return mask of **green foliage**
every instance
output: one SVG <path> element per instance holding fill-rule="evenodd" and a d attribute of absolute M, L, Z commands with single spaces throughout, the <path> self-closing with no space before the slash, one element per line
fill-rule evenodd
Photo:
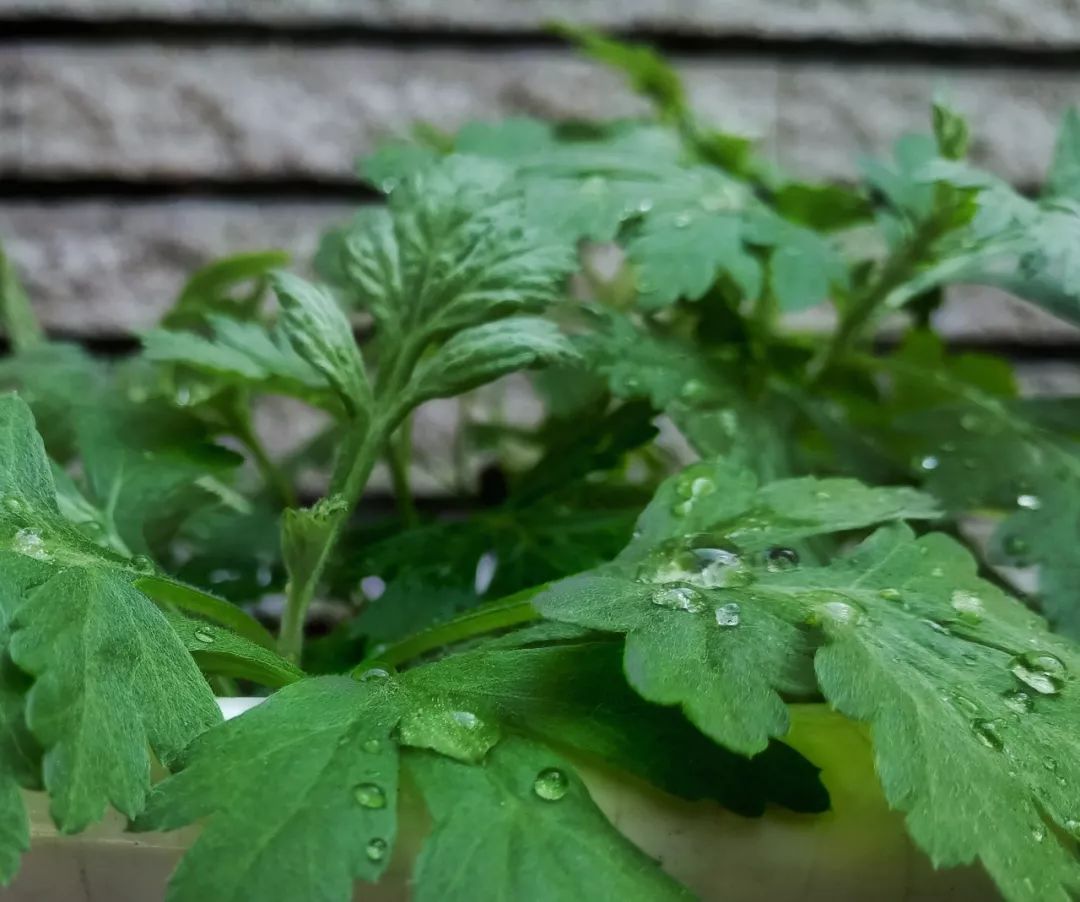
<path fill-rule="evenodd" d="M 417 899 L 687 898 L 687 892 L 615 829 L 588 797 L 594 767 L 751 818 L 795 810 L 808 830 L 830 803 L 814 757 L 857 736 L 872 744 L 879 786 L 839 787 L 838 799 L 880 792 L 936 866 L 982 865 L 1008 900 L 1066 899 L 1080 891 L 1080 797 L 1070 776 L 1079 771 L 1080 402 L 1023 393 L 1007 359 L 950 351 L 932 327 L 950 285 L 968 282 L 1002 287 L 1071 323 L 1080 323 L 1080 118 L 1068 112 L 1042 196 L 1033 200 L 965 160 L 973 132 L 957 111 L 936 102 L 925 134 L 902 136 L 888 162 L 864 161 L 860 179 L 845 187 L 798 181 L 758 156 L 751 142 L 698 121 L 677 70 L 651 49 L 561 26 L 589 56 L 621 73 L 655 110 L 645 120 L 552 124 L 525 118 L 467 125 L 454 135 L 421 127 L 362 163 L 363 175 L 386 195 L 325 235 L 314 264 L 322 285 L 279 270 L 287 261 L 275 250 L 230 257 L 197 272 L 131 358 L 106 362 L 46 337 L 9 262 L 0 256 L 0 318 L 13 353 L 0 362 L 0 401 L 0 881 L 11 882 L 30 837 L 22 793 L 45 791 L 59 830 L 77 832 L 115 807 L 143 830 L 202 825 L 167 890 L 170 901 L 351 898 L 354 881 L 395 880 L 405 864 Z M 267 395 L 316 408 L 320 432 L 283 452 Z M 789 729 L 805 703 L 833 709 L 809 759 Z M 429 401 L 458 412 L 454 433 L 412 444 Z M 255 709 L 222 725 L 213 695 L 267 696 Z M 787 314 L 831 304 L 835 330 L 803 333 Z M 366 490 L 380 461 L 391 472 L 396 514 Z M 1021 604 L 1002 565 L 1036 568 Z M 447 491 L 434 503 L 410 486 L 419 474 Z M 874 343 L 887 318 L 902 340 Z"/>

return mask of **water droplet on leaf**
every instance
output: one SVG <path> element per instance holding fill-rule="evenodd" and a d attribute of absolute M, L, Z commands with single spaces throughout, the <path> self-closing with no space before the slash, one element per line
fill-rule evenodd
<path fill-rule="evenodd" d="M 3 503 L 6 510 L 11 513 L 17 514 L 25 512 L 27 507 L 24 501 L 18 495 L 6 495 L 4 499 Z"/>
<path fill-rule="evenodd" d="M 365 852 L 368 859 L 373 862 L 378 862 L 383 860 L 387 852 L 388 846 L 385 840 L 378 838 L 373 838 L 366 844 Z"/>
<path fill-rule="evenodd" d="M 972 723 L 976 736 L 983 745 L 996 751 L 1000 751 L 1004 746 L 1004 741 L 1001 736 L 999 730 L 999 724 L 996 720 L 976 719 Z"/>
<path fill-rule="evenodd" d="M 51 557 L 39 530 L 32 528 L 24 528 L 17 531 L 13 539 L 12 546 L 15 552 L 40 561 L 49 561 Z"/>
<path fill-rule="evenodd" d="M 920 621 L 935 632 L 944 635 L 950 636 L 952 635 L 949 629 L 943 624 L 931 619 L 924 618 Z"/>
<path fill-rule="evenodd" d="M 1046 832 L 1045 827 L 1040 825 L 1033 828 L 1032 831 L 1032 837 L 1035 841 L 1040 843 L 1044 841 L 1046 836 Z"/>
<path fill-rule="evenodd" d="M 691 216 L 687 213 L 680 213 L 674 218 L 673 223 L 676 229 L 683 229 L 689 226 L 691 222 Z"/>
<path fill-rule="evenodd" d="M 1003 694 L 1003 698 L 1006 705 L 1009 709 L 1018 714 L 1022 714 L 1029 713 L 1034 708 L 1034 702 L 1031 696 L 1027 693 L 1021 690 L 1009 690 Z"/>
<path fill-rule="evenodd" d="M 1065 666 L 1058 658 L 1049 653 L 1034 651 L 1027 652 L 1012 659 L 1009 668 L 1015 677 L 1030 688 L 1043 695 L 1054 695 L 1059 693 L 1064 685 L 1067 674 Z"/>
<path fill-rule="evenodd" d="M 381 749 L 382 745 L 379 739 L 375 738 L 371 738 L 364 741 L 362 747 L 364 751 L 370 754 L 377 754 Z"/>
<path fill-rule="evenodd" d="M 957 612 L 962 620 L 971 623 L 977 623 L 982 620 L 984 613 L 984 606 L 981 598 L 971 592 L 964 590 L 957 590 L 952 593 L 951 600 L 951 605 Z"/>
<path fill-rule="evenodd" d="M 774 572 L 790 570 L 798 567 L 800 560 L 798 552 L 791 548 L 779 546 L 775 546 L 767 550 L 766 557 L 767 569 Z"/>
<path fill-rule="evenodd" d="M 131 566 L 138 572 L 144 574 L 150 574 L 154 573 L 156 568 L 152 559 L 145 555 L 136 555 L 131 562 Z"/>
<path fill-rule="evenodd" d="M 726 588 L 746 585 L 754 580 L 754 575 L 733 546 L 705 536 L 699 536 L 686 541 L 664 544 L 645 561 L 639 570 L 638 577 L 643 581 L 662 584 L 676 583 L 699 588 Z"/>
<path fill-rule="evenodd" d="M 652 597 L 653 604 L 664 608 L 692 613 L 698 613 L 704 609 L 705 602 L 701 593 L 689 586 L 674 586 L 656 591 Z"/>
<path fill-rule="evenodd" d="M 1071 818 L 1064 820 L 1063 827 L 1074 839 L 1080 840 L 1080 819 Z"/>
<path fill-rule="evenodd" d="M 879 591 L 878 596 L 887 601 L 900 601 L 902 598 L 902 593 L 898 590 L 894 588 L 884 588 Z"/>
<path fill-rule="evenodd" d="M 810 620 L 813 624 L 827 622 L 833 625 L 845 626 L 857 624 L 862 618 L 861 612 L 853 605 L 845 601 L 835 600 L 818 604 L 813 610 Z"/>
<path fill-rule="evenodd" d="M 359 784 L 354 791 L 354 796 L 356 800 L 362 807 L 370 809 L 382 809 L 386 807 L 387 803 L 385 792 L 381 787 L 374 783 L 367 782 Z"/>
<path fill-rule="evenodd" d="M 215 637 L 210 631 L 202 627 L 198 627 L 193 634 L 195 639 L 200 642 L 205 644 L 209 644 L 215 642 Z"/>
<path fill-rule="evenodd" d="M 739 625 L 741 616 L 741 611 L 740 606 L 736 603 L 727 603 L 716 608 L 715 613 L 716 623 L 722 627 L 734 627 Z"/>
<path fill-rule="evenodd" d="M 933 455 L 926 455 L 921 458 L 919 462 L 919 467 L 925 471 L 931 471 L 935 470 L 939 467 L 940 463 L 939 459 Z"/>
<path fill-rule="evenodd" d="M 1028 510 L 1037 510 L 1041 508 L 1042 504 L 1041 499 L 1037 496 L 1033 494 L 1022 494 L 1017 497 L 1016 502 L 1018 507 Z"/>
<path fill-rule="evenodd" d="M 569 788 L 569 780 L 567 776 L 560 768 L 544 768 L 536 777 L 533 784 L 533 791 L 540 798 L 546 801 L 557 801 L 562 799 L 566 794 Z"/>
<path fill-rule="evenodd" d="M 475 713 L 468 711 L 452 711 L 450 714 L 451 719 L 459 725 L 468 730 L 475 730 L 479 725 L 480 721 Z"/>
<path fill-rule="evenodd" d="M 380 667 L 371 667 L 359 673 L 355 678 L 362 682 L 387 680 L 391 675 L 387 669 Z"/>

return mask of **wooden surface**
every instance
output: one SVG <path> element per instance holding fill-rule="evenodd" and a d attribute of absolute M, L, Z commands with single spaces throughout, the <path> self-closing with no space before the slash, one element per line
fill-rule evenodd
<path fill-rule="evenodd" d="M 1080 0 L 616 0 L 0 0 L 0 235 L 23 274 L 49 328 L 90 342 L 115 339 L 151 325 L 191 270 L 216 254 L 276 245 L 292 251 L 303 270 L 321 228 L 345 216 L 358 197 L 353 160 L 419 120 L 450 129 L 472 119 L 524 114 L 560 119 L 632 115 L 643 108 L 612 74 L 584 62 L 545 36 L 542 23 L 557 17 L 629 31 L 664 43 L 686 78 L 694 105 L 711 121 L 758 138 L 774 161 L 796 172 L 833 179 L 853 179 L 859 155 L 884 153 L 901 131 L 925 127 L 928 99 L 939 90 L 973 119 L 975 158 L 1020 185 L 1036 187 L 1046 171 L 1061 110 L 1080 101 Z M 942 330 L 960 342 L 999 345 L 1033 358 L 1051 352 L 1068 363 L 1080 333 L 994 292 L 956 292 L 938 318 Z M 810 329 L 828 326 L 827 311 L 814 311 L 794 323 Z"/>

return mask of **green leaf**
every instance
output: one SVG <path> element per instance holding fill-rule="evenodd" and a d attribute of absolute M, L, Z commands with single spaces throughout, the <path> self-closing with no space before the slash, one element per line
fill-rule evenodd
<path fill-rule="evenodd" d="M 404 180 L 389 196 L 389 210 L 361 221 L 345 236 L 345 266 L 350 288 L 361 307 L 372 311 L 383 339 L 393 347 L 405 336 L 417 355 L 429 341 L 485 321 L 515 313 L 537 311 L 560 295 L 563 282 L 574 264 L 572 239 L 557 239 L 529 225 L 522 197 L 503 166 L 490 161 L 454 157 Z"/>
<path fill-rule="evenodd" d="M 296 352 L 281 333 L 269 331 L 260 324 L 231 319 L 218 315 L 208 315 L 205 320 L 211 332 L 208 337 L 192 332 L 157 329 L 143 336 L 144 354 L 149 360 L 182 364 L 203 373 L 220 378 L 225 384 L 249 386 L 266 392 L 296 395 L 302 398 L 316 400 L 327 387 L 327 379 Z"/>
<path fill-rule="evenodd" d="M 950 160 L 961 160 L 967 156 L 970 137 L 968 124 L 964 118 L 954 110 L 942 99 L 935 99 L 932 108 L 933 131 L 941 157 Z"/>
<path fill-rule="evenodd" d="M 648 309 L 665 306 L 680 298 L 698 300 L 711 287 L 720 272 L 727 273 L 739 288 L 744 298 L 755 299 L 760 292 L 762 279 L 760 263 L 745 248 L 741 216 L 736 213 L 710 213 L 700 209 L 696 212 L 681 211 L 649 216 L 639 235 L 628 245 L 628 256 L 638 269 L 642 305 Z"/>
<path fill-rule="evenodd" d="M 198 324 L 216 314 L 231 318 L 251 316 L 257 308 L 271 272 L 289 264 L 289 254 L 283 251 L 270 250 L 244 253 L 216 260 L 199 269 L 189 277 L 173 306 L 162 319 L 162 326 L 169 328 L 187 328 Z M 248 283 L 253 283 L 247 297 L 236 298 L 235 293 L 237 288 Z"/>
<path fill-rule="evenodd" d="M 337 494 L 322 498 L 309 509 L 287 509 L 282 516 L 281 539 L 282 556 L 288 574 L 294 578 L 303 578 L 314 570 L 331 534 L 338 529 L 349 512 L 344 499 Z"/>
<path fill-rule="evenodd" d="M 595 629 L 626 634 L 625 667 L 629 683 L 647 700 L 666 705 L 680 704 L 689 718 L 711 737 L 739 753 L 754 754 L 788 729 L 788 714 L 777 690 L 798 694 L 806 691 L 807 644 L 797 619 L 791 620 L 786 597 L 760 596 L 755 586 L 761 574 L 798 556 L 788 543 L 903 518 L 925 518 L 937 515 L 931 500 L 909 489 L 870 489 L 852 480 L 785 479 L 759 488 L 751 473 L 734 471 L 722 461 L 703 461 L 666 481 L 641 517 L 633 540 L 614 563 L 554 585 L 533 601 L 546 617 Z M 735 592 L 730 610 L 713 603 L 709 589 L 744 587 L 744 595 Z M 742 599 L 756 601 L 752 610 L 739 614 Z"/>
<path fill-rule="evenodd" d="M 31 308 L 30 302 L 20 282 L 12 264 L 0 245 L 0 322 L 15 351 L 21 352 L 41 344 L 44 339 L 43 331 Z"/>
<path fill-rule="evenodd" d="M 819 233 L 785 222 L 777 217 L 761 215 L 753 218 L 747 233 L 749 240 L 775 247 L 769 261 L 770 287 L 783 311 L 798 311 L 825 301 L 833 287 L 846 288 L 848 283 L 847 266 L 834 248 Z"/>
<path fill-rule="evenodd" d="M 1072 107 L 1064 115 L 1056 146 L 1053 162 L 1048 176 L 1046 192 L 1048 196 L 1069 197 L 1080 201 L 1080 108 Z"/>
<path fill-rule="evenodd" d="M 235 605 L 204 591 L 168 578 L 156 576 L 144 576 L 135 581 L 135 587 L 145 595 L 161 605 L 167 605 L 186 611 L 227 627 L 238 635 L 267 649 L 275 648 L 274 636 L 254 617 Z"/>
<path fill-rule="evenodd" d="M 433 398 L 454 396 L 495 380 L 506 374 L 522 369 L 577 362 L 580 358 L 571 341 L 550 321 L 536 317 L 514 316 L 462 330 L 451 337 L 430 357 L 421 363 L 414 374 L 411 392 L 411 405 Z"/>
<path fill-rule="evenodd" d="M 221 717 L 196 666 L 162 614 L 139 593 L 122 573 L 102 567 L 64 568 L 32 591 L 17 612 L 10 653 L 18 666 L 36 678 L 27 696 L 27 720 L 31 730 L 46 748 L 44 771 L 53 817 L 64 832 L 76 832 L 101 818 L 108 803 L 130 817 L 141 811 L 150 783 L 150 748 L 169 766 L 192 738 Z"/>
<path fill-rule="evenodd" d="M 650 100 L 663 120 L 677 122 L 688 114 L 687 102 L 680 76 L 662 56 L 650 47 L 613 40 L 592 29 L 567 23 L 558 23 L 551 27 L 555 33 L 577 45 L 589 57 L 625 75 L 632 89 Z"/>
<path fill-rule="evenodd" d="M 257 644 L 230 630 L 176 614 L 166 614 L 170 624 L 203 672 L 248 680 L 272 689 L 280 688 L 304 678 L 304 672 L 262 644 Z"/>
<path fill-rule="evenodd" d="M 60 517 L 44 452 L 27 407 L 14 396 L 0 397 L 0 485 L 6 489 L 0 519 L 0 539 L 18 565 L 3 567 L 0 593 L 14 618 L 10 654 L 16 664 L 35 679 L 27 695 L 26 723 L 45 749 L 44 780 L 52 798 L 52 814 L 63 831 L 78 831 L 101 816 L 108 803 L 130 816 L 140 811 L 149 783 L 151 749 L 168 765 L 191 739 L 221 716 L 196 666 L 160 612 L 131 585 L 136 565 L 97 547 Z"/>
<path fill-rule="evenodd" d="M 398 678 L 411 690 L 443 698 L 442 710 L 474 715 L 479 723 L 497 723 L 566 748 L 647 780 L 650 784 L 686 799 L 711 799 L 745 815 L 761 815 L 769 802 L 801 811 L 823 811 L 828 805 L 827 795 L 818 780 L 816 769 L 786 746 L 775 742 L 761 755 L 751 760 L 712 743 L 672 709 L 648 704 L 628 688 L 620 670 L 621 645 L 595 636 L 571 640 L 556 636 L 559 644 L 534 647 L 530 643 L 550 640 L 536 631 L 561 625 L 550 623 L 524 630 L 425 667 L 414 668 Z"/>
<path fill-rule="evenodd" d="M 347 409 L 355 415 L 369 414 L 372 406 L 372 394 L 361 355 L 347 318 L 330 293 L 288 273 L 275 273 L 272 283 L 283 311 L 282 323 L 285 335 L 302 357 L 324 377 L 337 393 Z"/>
<path fill-rule="evenodd" d="M 202 831 L 173 874 L 166 897 L 172 902 L 212 899 L 229 902 L 283 899 L 337 902 L 350 898 L 354 879 L 377 880 L 388 862 L 395 838 L 398 776 L 397 745 L 389 738 L 399 716 L 392 692 L 380 681 L 358 682 L 346 677 L 317 677 L 294 683 L 243 715 L 203 734 L 188 750 L 185 769 L 156 786 L 144 814 L 136 821 L 136 830 L 172 829 L 202 820 Z"/>
<path fill-rule="evenodd" d="M 550 900 L 573 896 L 643 900 L 685 899 L 691 896 L 611 827 L 592 802 L 585 787 L 561 757 L 521 739 L 507 739 L 494 749 L 484 767 L 464 765 L 431 755 L 413 754 L 406 759 L 436 824 L 416 864 L 414 898 L 419 902 L 430 900 Z M 536 784 L 545 780 L 552 785 L 545 799 L 537 791 Z"/>

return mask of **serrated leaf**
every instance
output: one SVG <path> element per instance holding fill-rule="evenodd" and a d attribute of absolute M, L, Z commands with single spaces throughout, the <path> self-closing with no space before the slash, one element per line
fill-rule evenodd
<path fill-rule="evenodd" d="M 420 364 L 414 375 L 410 396 L 413 404 L 438 397 L 448 397 L 463 393 L 516 370 L 577 362 L 580 358 L 569 338 L 562 334 L 554 323 L 538 317 L 514 316 L 468 328 L 456 333 L 431 356 Z"/>
<path fill-rule="evenodd" d="M 50 794 L 52 815 L 63 831 L 76 832 L 101 818 L 108 803 L 130 817 L 141 811 L 150 781 L 149 747 L 167 765 L 174 762 L 190 740 L 221 717 L 197 668 L 164 617 L 118 572 L 90 566 L 61 570 L 30 593 L 17 612 L 10 653 L 19 667 L 36 677 L 27 697 L 27 720 L 31 730 L 47 749 L 44 761 L 45 782 Z"/>
<path fill-rule="evenodd" d="M 397 746 L 389 737 L 399 715 L 391 692 L 377 681 L 358 682 L 346 677 L 317 677 L 289 685 L 252 710 L 202 735 L 188 750 L 185 769 L 156 786 L 136 829 L 173 829 L 202 819 L 203 829 L 171 878 L 166 899 L 173 902 L 303 899 L 313 902 L 338 902 L 350 898 L 354 879 L 376 880 L 388 863 L 395 838 L 398 773 Z"/>
<path fill-rule="evenodd" d="M 289 264 L 289 254 L 283 251 L 269 250 L 238 254 L 213 261 L 193 273 L 188 279 L 172 307 L 163 317 L 161 325 L 166 328 L 185 328 L 198 324 L 213 315 L 223 315 L 229 318 L 250 316 L 255 312 L 265 289 L 268 276 L 274 270 Z M 238 287 L 251 284 L 247 296 L 236 297 L 235 292 Z"/>
<path fill-rule="evenodd" d="M 10 652 L 13 661 L 35 679 L 27 695 L 27 723 L 45 748 L 44 779 L 51 796 L 53 817 L 64 831 L 77 831 L 101 816 L 108 803 L 130 816 L 141 808 L 149 783 L 151 749 L 168 764 L 196 734 L 221 718 L 211 693 L 184 647 L 156 607 L 132 586 L 136 566 L 95 545 L 60 517 L 54 495 L 49 494 L 49 466 L 27 407 L 15 397 L 0 398 L 0 438 L 7 452 L 0 456 L 0 484 L 8 488 L 0 518 L 0 540 L 20 565 L 3 568 L 3 582 L 14 618 Z M 21 576 L 29 566 L 33 579 Z"/>
<path fill-rule="evenodd" d="M 518 738 L 506 740 L 494 749 L 484 767 L 465 765 L 429 755 L 413 754 L 406 759 L 436 824 L 433 832 L 425 844 L 416 865 L 414 895 L 417 902 L 468 900 L 491 902 L 508 899 L 551 900 L 571 895 L 632 900 L 687 899 L 690 895 L 612 828 L 593 804 L 580 780 L 559 755 Z M 533 788 L 538 776 L 551 767 L 567 785 L 557 801 L 542 799 Z"/>
<path fill-rule="evenodd" d="M 322 554 L 331 534 L 338 529 L 349 512 L 345 499 L 338 495 L 331 495 L 321 499 L 309 509 L 288 509 L 282 513 L 281 540 L 282 557 L 287 571 L 293 578 L 303 578 L 316 567 L 318 558 Z"/>
<path fill-rule="evenodd" d="M 272 278 L 272 285 L 283 310 L 282 327 L 285 335 L 301 357 L 324 377 L 337 393 L 344 406 L 355 415 L 369 414 L 372 404 L 372 394 L 361 355 L 347 317 L 329 292 L 288 273 L 278 272 Z"/>
<path fill-rule="evenodd" d="M 679 704 L 693 722 L 718 742 L 747 755 L 762 751 L 770 738 L 785 734 L 789 717 L 777 690 L 805 692 L 806 642 L 797 620 L 792 620 L 784 598 L 758 597 L 755 588 L 761 570 L 768 572 L 770 549 L 780 547 L 784 556 L 795 553 L 786 545 L 814 536 L 849 530 L 907 517 L 924 518 L 937 515 L 932 500 L 909 489 L 870 489 L 852 480 L 787 479 L 759 487 L 751 473 L 735 471 L 723 461 L 703 461 L 666 481 L 641 517 L 633 540 L 614 563 L 553 585 L 533 601 L 546 617 L 595 629 L 627 634 L 624 664 L 630 684 L 648 700 L 665 705 Z M 756 605 L 740 615 L 738 593 L 732 600 L 735 608 L 722 611 L 705 590 L 741 586 Z"/>
<path fill-rule="evenodd" d="M 509 180 L 507 170 L 493 162 L 469 158 L 452 158 L 404 180 L 389 196 L 389 210 L 366 220 L 347 233 L 345 268 L 351 290 L 362 307 L 371 311 L 388 342 L 406 335 L 415 346 L 481 322 L 514 313 L 537 310 L 558 296 L 563 281 L 574 265 L 571 239 L 557 239 L 529 225 L 520 193 Z"/>
<path fill-rule="evenodd" d="M 158 329 L 143 335 L 144 354 L 150 360 L 182 364 L 200 372 L 221 378 L 228 384 L 249 386 L 271 393 L 290 394 L 318 401 L 319 393 L 327 391 L 327 382 L 323 375 L 296 352 L 279 332 L 271 332 L 258 323 L 236 320 L 217 315 L 211 315 L 205 318 L 211 332 L 207 337 L 193 332 Z"/>
<path fill-rule="evenodd" d="M 966 157 L 970 138 L 969 127 L 965 118 L 949 106 L 945 100 L 937 98 L 932 105 L 932 120 L 934 136 L 937 143 L 939 152 L 943 158 L 950 160 L 960 160 Z"/>
<path fill-rule="evenodd" d="M 160 604 L 187 611 L 227 627 L 238 635 L 271 650 L 276 644 L 272 634 L 250 614 L 233 604 L 204 591 L 168 578 L 157 576 L 143 576 L 136 581 L 135 586 L 145 595 Z"/>

